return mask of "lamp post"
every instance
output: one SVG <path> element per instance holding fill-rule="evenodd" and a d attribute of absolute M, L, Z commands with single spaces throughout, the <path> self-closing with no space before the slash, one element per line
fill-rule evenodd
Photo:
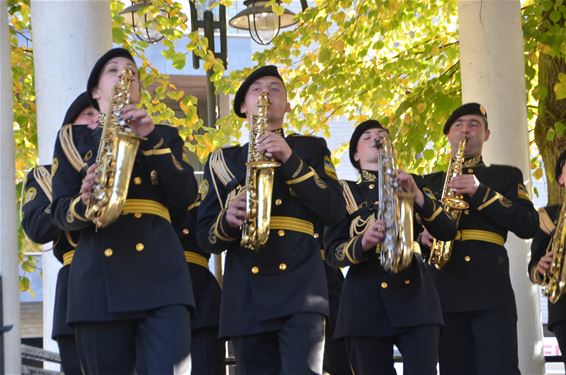
<path fill-rule="evenodd" d="M 140 40 L 152 44 L 156 43 L 162 40 L 165 37 L 151 26 L 154 21 L 154 17 L 150 15 L 146 11 L 142 13 L 143 10 L 151 6 L 151 2 L 147 0 L 135 1 L 132 0 L 132 4 L 119 13 L 124 16 L 127 23 L 133 27 L 134 35 Z M 169 13 L 162 10 L 160 11 L 164 16 L 169 17 Z"/>
<path fill-rule="evenodd" d="M 295 18 L 295 14 L 289 10 L 285 8 L 282 15 L 278 15 L 272 10 L 271 6 L 267 6 L 268 0 L 245 0 L 244 4 L 247 8 L 241 11 L 232 18 L 229 22 L 230 26 L 238 29 L 249 30 L 250 35 L 255 42 L 261 45 L 269 45 L 275 37 L 279 34 L 280 29 L 290 27 L 298 22 Z M 301 0 L 301 5 L 304 11 L 308 5 L 305 0 Z"/>
<path fill-rule="evenodd" d="M 202 20 L 198 20 L 198 15 L 196 7 L 193 1 L 189 1 L 190 6 L 191 26 L 191 31 L 194 32 L 202 27 L 204 34 L 208 41 L 208 49 L 214 53 L 215 57 L 220 58 L 223 62 L 225 67 L 227 67 L 227 46 L 226 23 L 226 12 L 224 4 L 219 6 L 219 20 L 214 22 L 214 16 L 212 11 L 208 10 L 204 11 Z M 208 126 L 214 126 L 217 120 L 217 100 L 214 86 L 211 80 L 212 71 L 206 70 L 207 92 L 207 112 Z M 220 51 L 216 53 L 215 44 L 215 37 L 214 32 L 217 28 L 219 30 L 220 42 Z M 199 57 L 193 53 L 193 65 L 194 69 L 199 69 Z"/>

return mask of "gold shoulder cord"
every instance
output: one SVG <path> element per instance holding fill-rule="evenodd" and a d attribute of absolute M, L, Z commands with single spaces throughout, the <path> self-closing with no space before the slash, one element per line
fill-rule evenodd
<path fill-rule="evenodd" d="M 73 141 L 72 130 L 72 125 L 66 125 L 61 128 L 59 137 L 60 139 L 61 146 L 68 160 L 77 172 L 82 170 L 86 164 L 82 159 L 81 156 L 75 146 Z"/>
<path fill-rule="evenodd" d="M 547 234 L 549 235 L 554 231 L 556 227 L 553 222 L 548 213 L 544 208 L 540 208 L 538 211 L 539 214 L 540 228 L 542 230 Z"/>
<path fill-rule="evenodd" d="M 213 152 L 210 159 L 210 164 L 215 173 L 218 177 L 222 183 L 225 187 L 230 181 L 234 179 L 234 176 L 228 168 L 227 164 L 226 164 L 222 150 L 218 150 Z"/>
<path fill-rule="evenodd" d="M 358 209 L 358 206 L 353 194 L 347 182 L 342 180 L 339 181 L 342 186 L 343 190 L 343 197 L 344 197 L 348 214 L 352 214 L 354 212 Z"/>
<path fill-rule="evenodd" d="M 35 179 L 46 195 L 51 203 L 53 199 L 52 196 L 52 192 L 51 175 L 44 166 L 40 166 L 36 168 L 33 171 Z"/>

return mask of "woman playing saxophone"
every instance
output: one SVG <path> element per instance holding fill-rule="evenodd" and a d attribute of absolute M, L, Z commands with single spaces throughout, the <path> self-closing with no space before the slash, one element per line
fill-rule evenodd
<path fill-rule="evenodd" d="M 566 250 L 564 246 L 564 238 L 566 234 L 566 202 L 565 198 L 566 192 L 566 151 L 563 151 L 557 160 L 555 168 L 555 175 L 556 181 L 562 188 L 562 202 L 539 209 L 539 215 L 540 227 L 531 245 L 531 259 L 528 266 L 529 277 L 533 283 L 542 284 L 545 288 L 550 302 L 548 306 L 548 327 L 556 336 L 562 353 L 566 353 L 566 300 L 563 296 L 564 292 L 564 279 L 562 275 L 564 268 L 564 254 Z M 566 364 L 563 354 L 563 360 Z"/>

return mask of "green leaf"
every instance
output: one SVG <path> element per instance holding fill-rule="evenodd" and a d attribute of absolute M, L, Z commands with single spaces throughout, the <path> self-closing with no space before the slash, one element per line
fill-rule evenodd
<path fill-rule="evenodd" d="M 546 133 L 546 140 L 551 141 L 553 141 L 555 137 L 555 132 L 554 128 L 549 128 Z"/>
<path fill-rule="evenodd" d="M 559 121 L 558 121 L 554 123 L 554 127 L 557 136 L 560 136 L 565 133 L 564 132 L 566 128 L 565 124 L 563 122 Z"/>

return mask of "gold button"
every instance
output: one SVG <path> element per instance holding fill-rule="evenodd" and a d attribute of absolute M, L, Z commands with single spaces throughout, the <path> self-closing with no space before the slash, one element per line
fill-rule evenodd
<path fill-rule="evenodd" d="M 113 250 L 111 248 L 107 248 L 104 252 L 104 255 L 107 257 L 111 257 L 113 254 Z"/>
<path fill-rule="evenodd" d="M 144 244 L 142 243 L 137 243 L 135 248 L 136 248 L 137 251 L 143 251 L 144 249 Z"/>
<path fill-rule="evenodd" d="M 142 179 L 139 177 L 135 177 L 134 180 L 134 184 L 139 185 L 142 183 Z"/>
<path fill-rule="evenodd" d="M 313 236 L 315 238 L 319 238 L 319 234 L 318 233 L 314 233 Z"/>
<path fill-rule="evenodd" d="M 470 168 L 469 170 L 468 168 L 468 173 L 473 173 L 474 171 L 474 170 Z"/>
<path fill-rule="evenodd" d="M 182 231 L 183 234 L 185 235 L 189 235 L 189 230 L 188 228 L 184 228 Z"/>
<path fill-rule="evenodd" d="M 255 266 L 254 265 L 251 269 L 252 274 L 258 274 L 260 270 L 259 271 L 259 267 Z"/>
<path fill-rule="evenodd" d="M 464 213 L 465 215 L 469 215 L 469 210 L 465 210 Z"/>
<path fill-rule="evenodd" d="M 279 268 L 281 271 L 285 271 L 287 269 L 287 265 L 285 263 L 281 263 L 280 265 L 279 263 Z"/>
<path fill-rule="evenodd" d="M 282 200 L 280 199 L 276 199 L 275 201 L 275 205 L 278 206 L 282 204 Z"/>
<path fill-rule="evenodd" d="M 279 230 L 278 230 L 277 234 L 281 237 L 283 237 L 285 235 L 285 231 L 281 229 Z"/>
<path fill-rule="evenodd" d="M 136 212 L 135 214 L 134 212 L 134 216 L 136 219 L 140 219 L 142 216 L 142 214 L 138 212 Z"/>
<path fill-rule="evenodd" d="M 465 256 L 464 258 L 465 262 L 470 262 L 471 261 L 471 257 L 469 256 Z"/>
<path fill-rule="evenodd" d="M 370 184 L 369 187 L 369 189 L 373 189 L 372 190 L 375 188 L 375 184 Z"/>
<path fill-rule="evenodd" d="M 386 289 L 388 286 L 389 285 L 385 282 L 382 282 L 380 285 L 382 289 Z"/>
<path fill-rule="evenodd" d="M 407 285 L 408 285 L 412 282 L 411 281 L 410 279 L 406 279 L 405 281 L 404 279 L 404 284 Z"/>

